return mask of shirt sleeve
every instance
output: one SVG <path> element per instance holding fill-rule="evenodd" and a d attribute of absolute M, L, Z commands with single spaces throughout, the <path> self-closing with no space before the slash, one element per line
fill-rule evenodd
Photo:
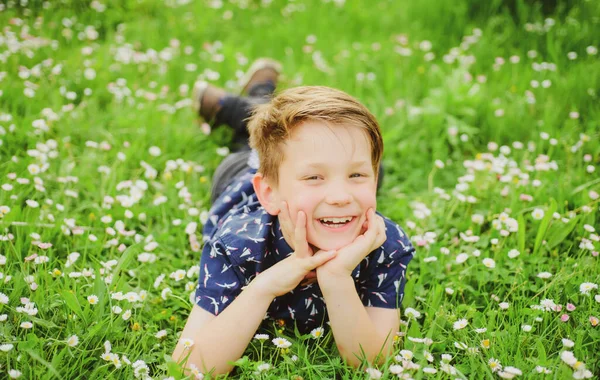
<path fill-rule="evenodd" d="M 216 316 L 221 312 L 241 293 L 241 289 L 244 285 L 239 275 L 236 270 L 236 266 L 232 264 L 225 246 L 219 239 L 208 241 L 205 245 L 202 252 L 200 264 L 199 281 L 196 288 L 195 299 L 196 304 Z"/>
<path fill-rule="evenodd" d="M 362 301 L 365 306 L 387 308 L 399 308 L 403 300 L 406 277 L 406 271 L 408 264 L 412 258 L 415 250 L 409 240 L 404 236 L 404 241 L 395 249 L 390 252 L 388 247 L 381 247 L 370 255 L 370 261 L 366 271 L 366 278 L 359 288 L 359 295 Z"/>

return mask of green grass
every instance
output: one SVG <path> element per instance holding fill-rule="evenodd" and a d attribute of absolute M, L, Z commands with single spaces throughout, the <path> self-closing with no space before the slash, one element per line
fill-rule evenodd
<path fill-rule="evenodd" d="M 228 130 L 214 129 L 209 137 L 200 132 L 188 107 L 189 88 L 199 76 L 231 89 L 236 75 L 257 57 L 270 56 L 282 61 L 286 72 L 280 88 L 303 84 L 335 86 L 359 98 L 380 120 L 386 144 L 384 162 L 386 174 L 378 209 L 406 228 L 419 247 L 409 269 L 398 350 L 411 350 L 420 369 L 405 369 L 411 378 L 495 378 L 489 359 L 520 369 L 523 378 L 538 377 L 536 365 L 553 371 L 546 378 L 571 378 L 575 370 L 561 359 L 561 352 L 569 350 L 596 376 L 600 373 L 600 326 L 593 326 L 590 317 L 600 318 L 600 290 L 582 294 L 581 283 L 600 284 L 599 202 L 600 124 L 599 3 L 581 0 L 554 7 L 531 1 L 347 1 L 341 6 L 332 1 L 184 1 L 109 0 L 101 13 L 90 6 L 98 1 L 0 2 L 0 205 L 10 212 L 0 214 L 0 290 L 9 300 L 0 304 L 0 346 L 0 372 L 2 377 L 17 369 L 26 378 L 134 378 L 134 361 L 143 360 L 152 378 L 179 377 L 175 364 L 168 360 L 190 310 L 189 295 L 197 280 L 199 253 L 191 250 L 184 228 L 209 208 L 210 176 L 222 158 L 215 152 L 232 138 Z M 252 341 L 234 376 L 245 378 L 369 378 L 369 374 L 343 366 L 330 333 L 317 340 L 287 331 L 270 331 L 293 341 L 289 351 L 278 350 L 269 342 Z M 132 194 L 122 181 L 145 181 L 147 187 L 133 203 L 124 207 L 115 197 Z M 151 240 L 158 243 L 155 262 L 141 262 L 137 259 Z M 142 301 L 115 300 L 110 294 L 144 291 Z M 107 340 L 121 362 L 120 368 L 102 358 Z M 400 357 L 378 368 L 385 377 L 394 377 Z M 543 300 L 552 300 L 562 311 L 536 310 Z M 118 220 L 135 236 L 111 234 Z M 28 299 L 38 311 L 32 316 L 19 309 Z M 190 275 L 178 282 L 168 275 L 182 268 Z M 406 308 L 418 310 L 420 319 L 406 317 Z M 466 328 L 454 330 L 454 321 L 468 319 Z M 509 226 L 497 220 L 511 218 L 514 229 L 505 236 Z M 449 353 L 455 373 L 440 359 Z M 68 255 L 78 251 L 78 260 L 67 267 Z M 179 160 L 176 170 L 166 170 L 168 160 Z M 190 192 L 189 200 L 179 196 L 181 184 Z M 76 334 L 79 343 L 71 348 L 65 341 Z M 152 145 L 162 149 L 158 157 L 147 153 Z M 269 369 L 256 375 L 259 363 L 271 364 Z M 533 218 L 535 208 L 545 211 L 542 219 Z M 484 258 L 494 259 L 495 268 L 485 267 Z M 413 338 L 430 338 L 431 345 L 415 342 Z M 563 337 L 575 342 L 572 348 L 563 347 Z M 156 170 L 156 177 L 142 165 L 142 160 Z M 87 301 L 90 294 L 99 297 L 95 306 Z M 434 363 L 426 361 L 424 350 L 434 355 Z M 426 374 L 423 367 L 437 368 L 437 374 Z M 512 248 L 521 253 L 515 258 L 507 256 Z M 540 272 L 551 272 L 551 278 L 538 278 Z M 154 337 L 159 330 L 167 330 L 164 338 Z M 26 321 L 34 323 L 30 330 L 20 326 Z M 43 250 L 37 242 L 53 244 Z M 121 316 L 131 309 L 128 321 Z"/>

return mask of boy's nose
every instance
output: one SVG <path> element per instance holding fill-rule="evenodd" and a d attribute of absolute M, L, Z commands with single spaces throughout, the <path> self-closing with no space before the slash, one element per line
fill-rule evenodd
<path fill-rule="evenodd" d="M 337 188 L 331 188 L 326 198 L 326 203 L 334 205 L 345 205 L 351 203 L 352 197 L 350 193 L 344 189 L 339 187 Z"/>

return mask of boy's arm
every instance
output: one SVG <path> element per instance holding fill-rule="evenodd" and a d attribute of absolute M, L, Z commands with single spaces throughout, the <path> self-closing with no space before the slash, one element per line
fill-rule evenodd
<path fill-rule="evenodd" d="M 209 373 L 214 367 L 215 374 L 228 373 L 233 367 L 230 363 L 240 358 L 264 317 L 270 304 L 275 297 L 288 293 L 296 287 L 308 273 L 335 257 L 335 252 L 320 252 L 313 254 L 306 241 L 306 215 L 299 211 L 295 231 L 295 252 L 286 258 L 256 276 L 250 284 L 219 314 L 215 316 L 195 305 L 172 356 L 178 362 L 186 362 L 185 358 L 189 355 L 185 367 L 189 368 L 192 363 L 204 373 Z M 186 337 L 194 342 L 187 350 L 184 345 Z"/>
<path fill-rule="evenodd" d="M 174 360 L 180 361 L 190 354 L 185 367 L 189 368 L 192 363 L 204 373 L 209 373 L 214 367 L 214 374 L 228 373 L 233 367 L 230 363 L 240 358 L 257 330 L 274 296 L 263 290 L 257 282 L 253 281 L 246 289 L 242 291 L 230 305 L 217 316 L 215 316 L 195 304 L 172 356 Z M 186 349 L 182 342 L 185 338 L 192 339 L 194 343 L 191 349 Z"/>
<path fill-rule="evenodd" d="M 370 363 L 383 359 L 390 354 L 393 343 L 393 337 L 398 330 L 399 322 L 399 313 L 397 309 L 387 309 L 375 307 L 364 307 L 357 293 L 354 282 L 351 276 L 340 277 L 328 276 L 322 272 L 318 279 L 319 284 L 326 303 L 331 326 L 335 341 L 341 356 L 349 364 L 358 368 L 362 363 L 362 352 Z M 380 353 L 381 357 L 377 358 Z"/>
<path fill-rule="evenodd" d="M 364 357 L 370 362 L 378 361 L 390 355 L 394 336 L 399 326 L 399 312 L 397 308 L 397 296 L 402 293 L 404 285 L 404 271 L 412 256 L 412 245 L 392 260 L 388 261 L 377 260 L 377 264 L 372 260 L 372 265 L 379 265 L 390 273 L 375 270 L 370 274 L 366 284 L 369 290 L 363 296 L 369 298 L 369 304 L 377 307 L 365 307 L 358 294 L 351 274 L 353 269 L 371 252 L 386 241 L 386 227 L 383 218 L 376 216 L 373 210 L 369 210 L 367 214 L 368 226 L 364 234 L 358 236 L 353 243 L 339 250 L 337 257 L 317 269 L 317 278 L 326 303 L 334 338 L 341 355 L 348 363 L 356 367 L 360 366 Z"/>

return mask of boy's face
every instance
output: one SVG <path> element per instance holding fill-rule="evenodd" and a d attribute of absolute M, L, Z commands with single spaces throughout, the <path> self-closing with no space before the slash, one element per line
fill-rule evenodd
<path fill-rule="evenodd" d="M 294 128 L 292 135 L 283 147 L 284 159 L 279 168 L 279 184 L 273 191 L 278 202 L 287 201 L 290 216 L 295 226 L 298 211 L 303 210 L 307 218 L 307 241 L 313 246 L 323 250 L 335 250 L 350 244 L 362 231 L 363 224 L 366 220 L 366 213 L 369 208 L 376 209 L 376 180 L 371 158 L 371 148 L 366 132 L 358 127 L 350 125 L 331 125 L 316 121 L 308 121 Z M 293 231 L 284 231 L 284 237 L 288 243 L 293 242 Z"/>

